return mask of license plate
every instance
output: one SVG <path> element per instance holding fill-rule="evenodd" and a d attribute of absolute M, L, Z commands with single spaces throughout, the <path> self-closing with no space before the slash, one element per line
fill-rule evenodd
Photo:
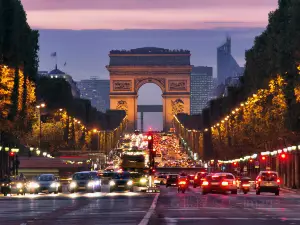
<path fill-rule="evenodd" d="M 81 190 L 86 188 L 84 187 L 80 187 L 77 189 L 81 189 Z"/>
<path fill-rule="evenodd" d="M 117 187 L 126 187 L 124 185 L 120 185 Z"/>
<path fill-rule="evenodd" d="M 219 183 L 217 182 L 213 182 L 210 184 L 215 185 L 219 185 Z"/>
<path fill-rule="evenodd" d="M 171 185 L 176 186 L 176 184 L 173 184 Z"/>

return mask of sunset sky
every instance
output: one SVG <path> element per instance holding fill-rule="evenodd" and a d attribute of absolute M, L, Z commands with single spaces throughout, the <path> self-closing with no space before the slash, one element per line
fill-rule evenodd
<path fill-rule="evenodd" d="M 222 27 L 259 27 L 267 25 L 268 12 L 276 8 L 277 0 L 21 0 L 27 13 L 29 22 L 34 28 L 49 29 L 73 29 L 77 30 L 86 29 L 210 29 Z"/>
<path fill-rule="evenodd" d="M 57 52 L 57 59 L 59 68 L 72 76 L 74 80 L 89 79 L 92 75 L 104 79 L 109 79 L 109 75 L 105 67 L 109 62 L 108 52 L 113 49 L 129 49 L 143 47 L 159 47 L 171 49 L 187 49 L 191 51 L 191 63 L 196 66 L 212 66 L 216 77 L 216 50 L 225 40 L 227 35 L 232 36 L 232 55 L 242 67 L 245 62 L 244 55 L 246 50 L 252 47 L 255 36 L 259 35 L 266 27 L 268 20 L 268 13 L 277 7 L 277 0 L 21 0 L 26 11 L 29 24 L 32 28 L 40 30 L 39 50 L 40 70 L 53 70 L 56 61 L 50 57 L 52 52 Z M 153 84 L 146 84 L 139 91 L 138 104 L 162 104 L 161 92 L 159 88 Z M 149 113 L 144 116 L 146 126 L 150 126 L 154 129 L 162 129 L 162 113 Z"/>

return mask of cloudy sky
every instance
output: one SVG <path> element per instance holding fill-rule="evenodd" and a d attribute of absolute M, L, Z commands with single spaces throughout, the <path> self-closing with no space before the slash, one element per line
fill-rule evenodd
<path fill-rule="evenodd" d="M 187 49 L 191 51 L 191 64 L 196 65 L 212 66 L 214 70 L 214 76 L 216 76 L 216 48 L 224 42 L 226 35 L 232 36 L 232 53 L 241 67 L 245 63 L 244 56 L 245 50 L 251 48 L 254 38 L 264 30 L 268 21 L 268 13 L 277 7 L 277 0 L 21 0 L 27 13 L 27 18 L 31 27 L 40 30 L 40 70 L 49 70 L 53 69 L 55 62 L 50 56 L 51 52 L 57 52 L 57 58 L 60 69 L 72 75 L 75 80 L 87 79 L 94 75 L 107 80 L 109 77 L 105 67 L 109 62 L 108 54 L 111 49 L 129 49 L 141 47 L 160 47 L 174 49 Z M 161 104 L 161 94 L 160 89 L 148 83 L 139 90 L 139 104 Z M 149 117 L 145 116 L 146 126 L 160 127 L 161 114 L 160 119 L 153 120 Z M 67 65 L 63 66 L 66 61 Z"/>

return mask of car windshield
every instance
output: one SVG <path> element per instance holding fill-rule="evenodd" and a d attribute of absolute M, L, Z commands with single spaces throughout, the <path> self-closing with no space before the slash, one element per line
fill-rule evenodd
<path fill-rule="evenodd" d="M 98 172 L 91 172 L 90 174 L 93 179 L 99 179 L 99 177 L 97 173 Z"/>
<path fill-rule="evenodd" d="M 275 173 L 262 173 L 261 178 L 262 181 L 276 181 L 277 179 L 277 174 Z"/>
<path fill-rule="evenodd" d="M 43 175 L 39 177 L 38 180 L 41 181 L 54 181 L 55 179 L 55 177 L 51 175 Z"/>
<path fill-rule="evenodd" d="M 113 177 L 113 179 L 129 179 L 130 178 L 130 174 L 128 173 L 115 173 Z"/>
<path fill-rule="evenodd" d="M 89 180 L 91 177 L 92 176 L 88 173 L 77 173 L 73 175 L 73 180 Z"/>

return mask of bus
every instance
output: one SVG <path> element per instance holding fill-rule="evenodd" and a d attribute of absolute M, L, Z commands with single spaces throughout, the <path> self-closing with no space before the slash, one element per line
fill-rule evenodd
<path fill-rule="evenodd" d="M 129 170 L 133 170 L 133 171 L 137 170 L 141 170 L 145 168 L 145 156 L 142 154 L 137 155 L 127 154 L 126 153 L 122 155 L 121 160 L 122 158 L 121 164 L 121 168 L 128 171 Z"/>

